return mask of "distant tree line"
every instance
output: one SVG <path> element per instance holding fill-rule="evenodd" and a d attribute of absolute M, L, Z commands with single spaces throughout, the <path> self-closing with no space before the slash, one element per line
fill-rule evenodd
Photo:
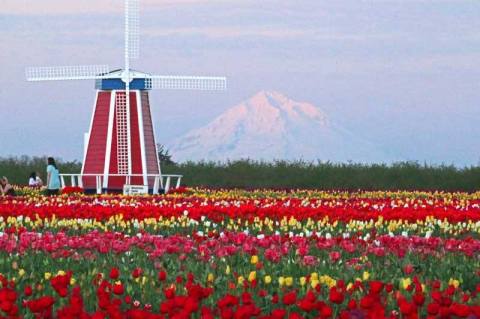
<path fill-rule="evenodd" d="M 175 163 L 166 149 L 160 146 L 158 150 L 163 174 L 180 174 L 184 175 L 183 184 L 190 186 L 199 186 L 219 188 L 297 188 L 320 189 L 355 190 L 437 190 L 474 192 L 480 188 L 480 166 L 458 168 L 452 165 L 428 165 L 415 162 L 401 162 L 388 165 L 382 164 L 331 163 L 296 161 L 281 161 L 267 162 L 248 160 L 228 161 L 223 163 L 217 162 L 197 162 Z M 11 183 L 25 185 L 31 172 L 39 172 L 41 177 L 45 181 L 46 157 L 38 157 L 20 156 L 18 157 L 0 157 L 0 176 L 7 176 Z M 77 161 L 62 161 L 60 158 L 57 162 L 61 173 L 79 173 L 81 169 L 81 163 Z"/>
<path fill-rule="evenodd" d="M 162 166 L 162 173 L 180 174 L 184 175 L 183 182 L 190 186 L 205 186 L 218 188 L 223 187 L 231 188 L 235 187 L 246 188 L 297 188 L 334 190 L 404 190 L 459 191 L 473 192 L 480 189 L 480 166 L 475 166 L 462 168 L 458 168 L 452 165 L 440 165 L 436 166 L 423 164 L 416 162 L 400 162 L 388 165 L 382 164 L 331 163 L 296 161 L 282 161 L 266 162 L 247 160 L 222 162 L 189 162 Z"/>
<path fill-rule="evenodd" d="M 37 172 L 44 182 L 46 181 L 46 176 L 47 156 L 40 157 L 38 156 L 32 157 L 23 155 L 25 156 L 9 157 L 0 157 L 0 176 L 6 176 L 9 180 L 10 183 L 21 185 L 28 184 L 29 175 L 33 172 Z M 64 161 L 60 159 L 57 159 L 57 164 L 61 173 L 79 173 L 81 169 L 81 163 L 77 161 Z"/>

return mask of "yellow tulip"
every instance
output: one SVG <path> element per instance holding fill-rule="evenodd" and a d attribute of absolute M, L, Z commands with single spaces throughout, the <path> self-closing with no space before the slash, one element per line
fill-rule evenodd
<path fill-rule="evenodd" d="M 306 284 L 306 277 L 302 276 L 300 279 L 300 285 L 303 286 Z"/>
<path fill-rule="evenodd" d="M 244 280 L 245 280 L 243 276 L 239 276 L 237 280 L 238 284 L 241 285 L 243 284 Z"/>
<path fill-rule="evenodd" d="M 209 282 L 213 282 L 214 280 L 214 275 L 211 273 L 209 273 L 207 277 L 207 281 Z"/>
<path fill-rule="evenodd" d="M 52 276 L 50 272 L 46 272 L 44 275 L 45 280 L 49 280 L 51 277 Z"/>
<path fill-rule="evenodd" d="M 264 277 L 264 281 L 266 285 L 267 283 L 267 285 L 271 283 L 272 280 L 271 276 L 267 275 Z"/>
<path fill-rule="evenodd" d="M 293 284 L 293 278 L 291 277 L 287 277 L 286 276 L 285 281 L 286 286 L 292 286 Z"/>
<path fill-rule="evenodd" d="M 250 259 L 251 264 L 255 264 L 254 265 L 258 263 L 258 259 L 259 260 L 257 255 L 253 255 L 252 257 L 251 255 L 251 261 Z"/>
<path fill-rule="evenodd" d="M 368 271 L 364 271 L 362 277 L 363 280 L 365 281 L 369 279 L 370 275 Z"/>
<path fill-rule="evenodd" d="M 407 287 L 411 285 L 412 282 L 410 278 L 404 278 L 402 279 L 401 280 L 401 286 L 403 289 L 407 289 Z"/>
<path fill-rule="evenodd" d="M 248 277 L 248 281 L 251 282 L 256 279 L 256 273 L 255 271 L 251 271 Z"/>
<path fill-rule="evenodd" d="M 460 283 L 459 280 L 451 278 L 450 277 L 448 284 L 454 286 L 455 288 L 459 288 L 458 287 Z"/>

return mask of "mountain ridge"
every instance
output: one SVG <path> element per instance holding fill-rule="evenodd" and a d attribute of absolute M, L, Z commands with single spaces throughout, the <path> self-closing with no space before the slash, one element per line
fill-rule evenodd
<path fill-rule="evenodd" d="M 378 147 L 372 143 L 361 138 L 332 121 L 324 111 L 310 103 L 294 101 L 278 91 L 272 91 L 262 90 L 250 98 L 228 109 L 204 126 L 191 130 L 168 145 L 174 160 L 182 162 L 189 160 L 208 160 L 221 161 L 241 159 L 266 160 L 298 160 L 349 161 L 362 162 L 386 160 L 388 156 Z"/>

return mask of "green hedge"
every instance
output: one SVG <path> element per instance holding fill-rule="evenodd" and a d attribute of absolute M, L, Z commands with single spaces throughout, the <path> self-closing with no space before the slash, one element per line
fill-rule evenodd
<path fill-rule="evenodd" d="M 403 162 L 390 165 L 382 164 L 347 164 L 294 162 L 278 161 L 271 163 L 243 160 L 224 163 L 204 162 L 196 163 L 192 162 L 174 165 L 166 165 L 162 167 L 163 173 L 184 174 L 184 183 L 189 186 L 230 187 L 253 188 L 304 188 L 358 190 L 422 190 L 475 191 L 480 187 L 480 167 L 457 168 L 453 166 L 432 166 L 424 165 L 414 162 Z"/>
<path fill-rule="evenodd" d="M 46 175 L 47 157 L 37 157 L 22 156 L 16 157 L 0 158 L 0 176 L 6 176 L 12 184 L 27 185 L 28 183 L 29 177 L 32 172 L 38 172 L 45 184 L 46 180 Z M 81 163 L 74 161 L 63 161 L 60 159 L 56 159 L 57 165 L 61 173 L 79 173 L 81 169 Z"/>
<path fill-rule="evenodd" d="M 359 164 L 351 163 L 345 164 L 277 161 L 273 162 L 262 162 L 247 160 L 240 160 L 223 163 L 209 162 L 189 162 L 181 164 L 162 165 L 162 172 L 166 174 L 184 174 L 183 184 L 190 186 L 256 188 L 307 188 L 326 189 L 363 190 L 430 190 L 463 191 L 473 192 L 480 188 L 480 167 L 473 167 L 457 168 L 453 166 L 442 165 L 436 166 L 422 165 L 416 162 L 402 162 L 389 165 L 383 164 Z M 35 171 L 41 172 L 41 176 L 45 181 L 46 157 L 18 157 L 0 158 L 0 175 L 8 177 L 13 184 L 27 184 L 30 172 Z M 82 165 L 77 161 L 67 162 L 59 160 L 58 162 L 61 173 L 79 173 Z"/>

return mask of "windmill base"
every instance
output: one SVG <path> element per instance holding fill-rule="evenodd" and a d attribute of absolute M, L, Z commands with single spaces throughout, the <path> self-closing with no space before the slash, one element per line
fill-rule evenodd
<path fill-rule="evenodd" d="M 102 188 L 101 191 L 102 194 L 113 194 L 117 195 L 124 194 L 124 191 L 119 189 L 110 189 Z M 153 188 L 149 188 L 147 193 L 145 194 L 152 195 L 161 195 L 165 194 L 165 190 L 163 189 L 159 189 L 157 194 L 154 192 Z M 98 194 L 98 193 L 97 189 L 84 189 L 84 194 L 89 195 L 93 195 Z"/>

